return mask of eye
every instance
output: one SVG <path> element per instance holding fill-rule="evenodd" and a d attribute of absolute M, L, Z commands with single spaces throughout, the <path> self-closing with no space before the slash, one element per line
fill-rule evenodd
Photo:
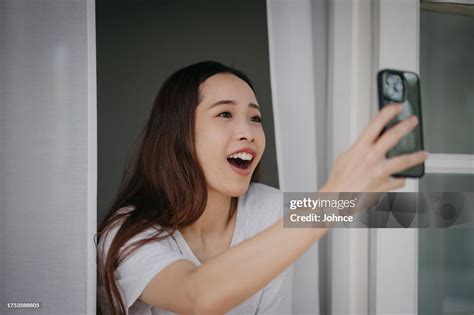
<path fill-rule="evenodd" d="M 262 118 L 259 116 L 255 116 L 251 118 L 252 121 L 260 123 L 262 122 Z"/>
<path fill-rule="evenodd" d="M 217 117 L 230 118 L 232 117 L 232 114 L 229 112 L 223 112 L 218 115 L 217 116 Z"/>

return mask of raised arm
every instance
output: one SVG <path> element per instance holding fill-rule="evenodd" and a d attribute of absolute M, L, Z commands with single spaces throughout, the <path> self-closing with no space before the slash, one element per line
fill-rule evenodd
<path fill-rule="evenodd" d="M 141 300 L 156 307 L 182 314 L 222 314 L 237 306 L 261 289 L 296 260 L 315 242 L 327 233 L 328 228 L 312 229 L 299 229 L 283 228 L 283 219 L 281 219 L 267 229 L 207 261 L 198 268 L 186 260 L 177 261 L 161 271 L 147 286 L 140 297 Z M 383 127 L 401 111 L 403 107 L 394 105 L 385 107 L 372 121 L 368 127 L 353 145 L 337 159 L 327 183 L 320 192 L 339 192 L 388 191 L 404 186 L 404 179 L 392 179 L 390 175 L 426 161 L 427 155 L 424 151 L 388 159 L 385 158 L 385 153 L 392 147 L 417 124 L 416 120 L 404 120 L 379 137 Z"/>

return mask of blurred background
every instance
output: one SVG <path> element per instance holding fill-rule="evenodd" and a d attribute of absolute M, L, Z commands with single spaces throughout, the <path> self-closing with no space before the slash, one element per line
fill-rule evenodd
<path fill-rule="evenodd" d="M 5 308 L 6 302 L 41 302 L 40 314 L 94 314 L 96 309 L 96 281 L 94 235 L 98 223 L 108 209 L 122 176 L 126 162 L 135 146 L 137 137 L 148 116 L 159 87 L 170 74 L 181 67 L 203 60 L 216 60 L 237 68 L 248 74 L 255 86 L 258 100 L 263 109 L 267 147 L 263 159 L 264 183 L 288 191 L 315 191 L 324 184 L 334 159 L 354 141 L 377 111 L 375 76 L 379 69 L 392 68 L 419 72 L 421 81 L 425 148 L 432 154 L 426 164 L 426 175 L 420 180 L 409 180 L 405 191 L 441 192 L 446 191 L 474 192 L 474 58 L 474 1 L 360 0 L 227 0 L 223 1 L 119 0 L 0 0 L 0 298 L 2 314 L 30 312 Z M 472 314 L 474 309 L 474 231 L 473 226 L 454 229 L 336 229 L 316 244 L 295 263 L 287 291 L 292 295 L 293 314 Z M 455 211 L 474 211 L 474 205 L 471 200 Z"/>

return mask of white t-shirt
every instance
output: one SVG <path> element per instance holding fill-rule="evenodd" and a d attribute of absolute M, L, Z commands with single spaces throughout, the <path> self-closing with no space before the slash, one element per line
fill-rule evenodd
<path fill-rule="evenodd" d="M 156 242 L 149 243 L 141 247 L 129 256 L 118 266 L 115 277 L 125 305 L 130 315 L 141 314 L 163 315 L 172 313 L 154 307 L 144 303 L 138 298 L 146 286 L 163 268 L 180 259 L 187 259 L 199 267 L 201 263 L 196 257 L 178 229 L 174 234 Z M 278 189 L 258 183 L 251 183 L 247 193 L 238 198 L 236 223 L 231 245 L 231 247 L 253 236 L 271 225 L 283 216 L 282 203 L 282 194 Z M 291 314 L 291 285 L 292 267 L 290 266 L 267 285 L 247 300 L 226 314 Z M 99 243 L 99 250 L 107 251 L 113 238 L 119 227 L 115 227 L 102 237 Z M 157 230 L 150 229 L 134 237 L 128 242 L 133 242 L 145 236 L 149 236 Z M 101 288 L 99 288 L 99 297 L 104 296 Z M 122 210 L 133 211 L 133 206 Z M 104 298 L 99 298 L 103 304 Z"/>

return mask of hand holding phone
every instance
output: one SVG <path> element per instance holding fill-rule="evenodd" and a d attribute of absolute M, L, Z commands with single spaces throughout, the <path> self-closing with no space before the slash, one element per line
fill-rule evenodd
<path fill-rule="evenodd" d="M 423 150 L 423 137 L 422 128 L 421 105 L 420 87 L 418 75 L 412 72 L 388 69 L 380 71 L 377 76 L 379 103 L 379 109 L 398 103 L 403 105 L 403 111 L 387 124 L 383 131 L 384 132 L 400 122 L 412 116 L 418 117 L 418 125 L 410 132 L 398 142 L 398 144 L 387 153 L 387 158 L 391 158 L 397 156 Z M 422 163 L 398 173 L 391 175 L 395 177 L 411 177 L 418 178 L 424 176 L 424 163 Z"/>
<path fill-rule="evenodd" d="M 421 132 L 421 108 L 418 77 L 414 73 L 391 70 L 385 70 L 380 72 L 378 77 L 380 110 L 356 141 L 345 151 L 340 154 L 336 159 L 327 181 L 320 191 L 335 192 L 386 192 L 405 187 L 405 177 L 421 177 L 424 173 L 424 162 L 428 157 L 428 153 L 422 150 L 423 146 L 423 138 Z M 388 76 L 388 74 L 395 74 L 395 76 Z"/>
<path fill-rule="evenodd" d="M 391 176 L 423 163 L 429 157 L 426 151 L 418 151 L 414 153 L 404 154 L 389 159 L 385 158 L 388 152 L 417 126 L 416 115 L 404 120 L 382 134 L 382 129 L 404 111 L 402 105 L 386 106 L 376 114 L 367 127 L 351 146 L 337 157 L 327 181 L 320 191 L 335 192 L 386 192 L 404 187 L 406 178 Z"/>

